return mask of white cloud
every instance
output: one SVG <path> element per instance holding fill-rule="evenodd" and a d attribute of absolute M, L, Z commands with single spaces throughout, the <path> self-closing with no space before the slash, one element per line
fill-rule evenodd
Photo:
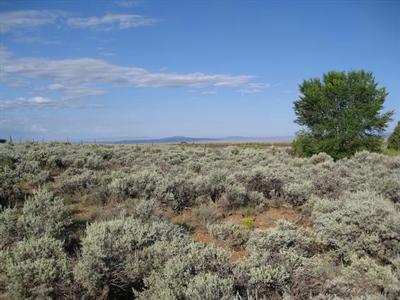
<path fill-rule="evenodd" d="M 149 26 L 158 22 L 157 19 L 135 14 L 107 14 L 103 16 L 75 17 L 66 12 L 54 10 L 21 10 L 19 11 L 12 11 L 0 12 L 0 32 L 3 33 L 18 31 L 24 29 L 29 29 L 50 24 L 65 25 L 75 28 L 84 28 L 104 30 L 123 29 L 133 28 L 143 26 Z M 14 40 L 26 43 L 59 43 L 59 41 L 46 41 L 39 37 L 21 36 Z"/>
<path fill-rule="evenodd" d="M 64 14 L 60 11 L 42 10 L 23 10 L 19 11 L 0 12 L 0 32 L 4 33 L 7 32 L 24 28 L 30 28 L 54 23 Z"/>
<path fill-rule="evenodd" d="M 41 96 L 36 96 L 34 97 L 27 98 L 23 97 L 20 97 L 14 100 L 0 100 L 0 109 L 9 109 L 28 108 L 34 108 L 47 107 L 56 106 L 57 104 L 48 98 Z"/>
<path fill-rule="evenodd" d="M 109 14 L 99 17 L 95 16 L 91 17 L 75 17 L 67 19 L 67 24 L 72 27 L 81 28 L 87 28 L 104 30 L 108 31 L 114 29 L 125 29 L 138 27 L 143 26 L 149 26 L 154 24 L 158 22 L 158 20 L 153 18 L 148 18 L 140 15 L 130 14 Z"/>
<path fill-rule="evenodd" d="M 49 84 L 47 87 L 48 90 L 55 91 L 62 90 L 66 88 L 61 84 L 53 83 L 55 84 Z"/>
<path fill-rule="evenodd" d="M 64 107 L 75 108 L 100 107 L 100 105 L 89 103 L 82 102 L 79 98 L 63 97 L 57 100 L 54 100 L 47 97 L 41 96 L 35 96 L 33 97 L 19 97 L 15 99 L 11 100 L 7 99 L 8 100 L 0 100 L 0 110 L 9 110 L 32 109 L 55 108 L 60 108 Z"/>
<path fill-rule="evenodd" d="M 33 97 L 29 99 L 28 98 L 28 102 L 36 105 L 42 105 L 47 104 L 51 102 L 51 100 L 45 97 L 39 96 L 35 96 L 37 97 Z"/>
<path fill-rule="evenodd" d="M 250 82 L 244 88 L 237 90 L 242 94 L 250 94 L 259 93 L 270 87 L 271 85 L 267 83 L 251 82 Z"/>
<path fill-rule="evenodd" d="M 0 51 L 0 62 L 2 65 L 2 76 L 1 80 L 6 83 L 21 79 L 40 80 L 48 80 L 47 89 L 53 91 L 61 91 L 70 96 L 77 95 L 92 95 L 105 92 L 96 86 L 100 84 L 105 84 L 121 86 L 144 87 L 232 87 L 246 86 L 253 77 L 248 75 L 208 74 L 199 72 L 182 74 L 162 72 L 151 72 L 143 68 L 131 67 L 125 67 L 111 64 L 102 60 L 89 58 L 54 60 L 39 58 L 16 58 L 4 49 Z M 2 57 L 1 53 L 5 53 Z"/>
<path fill-rule="evenodd" d="M 57 83 L 53 83 L 48 85 L 44 88 L 38 88 L 39 91 L 47 90 L 48 91 L 58 92 L 62 92 L 66 94 L 66 96 L 71 97 L 85 96 L 96 95 L 100 95 L 105 93 L 105 91 L 101 89 L 81 84 L 81 85 L 70 86 L 66 86 L 62 84 Z"/>

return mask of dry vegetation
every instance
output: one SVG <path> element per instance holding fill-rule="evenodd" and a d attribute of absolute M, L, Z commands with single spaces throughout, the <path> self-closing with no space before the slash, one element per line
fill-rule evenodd
<path fill-rule="evenodd" d="M 96 299 L 136 298 L 146 299 L 399 299 L 400 292 L 400 158 L 365 152 L 360 152 L 350 158 L 336 161 L 322 153 L 309 158 L 295 158 L 286 145 L 273 146 L 264 144 L 218 145 L 77 145 L 54 143 L 13 144 L 0 145 L 0 291 L 5 299 Z"/>

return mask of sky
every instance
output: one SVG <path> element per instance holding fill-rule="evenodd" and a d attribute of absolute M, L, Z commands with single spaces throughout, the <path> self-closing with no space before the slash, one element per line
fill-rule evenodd
<path fill-rule="evenodd" d="M 293 102 L 298 98 L 298 86 L 303 80 L 318 77 L 329 71 L 367 70 L 372 72 L 380 86 L 386 87 L 389 94 L 385 103 L 385 110 L 395 110 L 394 119 L 387 130 L 392 130 L 400 115 L 400 1 L 266 1 L 188 0 L 184 1 L 120 0 L 74 1 L 58 0 L 44 1 L 0 0 L 0 137 L 11 136 L 15 139 L 72 140 L 87 139 L 152 138 L 181 135 L 195 137 L 213 137 L 236 136 L 259 137 L 293 136 L 300 128 L 294 122 Z"/>

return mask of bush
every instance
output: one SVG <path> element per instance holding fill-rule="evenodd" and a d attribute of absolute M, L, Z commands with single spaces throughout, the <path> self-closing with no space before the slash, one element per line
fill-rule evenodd
<path fill-rule="evenodd" d="M 373 192 L 366 191 L 353 194 L 346 194 L 336 201 L 327 200 L 327 199 L 316 201 L 313 208 L 312 216 L 314 220 L 314 227 L 318 237 L 329 249 L 333 249 L 338 253 L 345 257 L 349 257 L 352 253 L 357 253 L 361 255 L 368 255 L 386 260 L 391 257 L 395 257 L 400 249 L 400 221 L 399 214 L 392 203 Z"/>
<path fill-rule="evenodd" d="M 200 218 L 202 220 L 203 224 L 207 224 L 211 222 L 214 222 L 217 218 L 218 217 L 216 212 L 214 208 L 209 205 L 205 205 L 203 204 L 198 207 L 194 209 L 193 210 L 193 214 L 196 218 Z"/>
<path fill-rule="evenodd" d="M 167 183 L 166 187 L 163 193 L 163 200 L 169 204 L 175 211 L 180 211 L 186 207 L 191 206 L 196 198 L 197 194 L 193 184 L 190 180 L 182 178 L 175 178 Z"/>
<path fill-rule="evenodd" d="M 231 208 L 239 207 L 245 205 L 248 199 L 247 195 L 246 190 L 243 186 L 236 184 L 227 184 L 225 188 L 225 192 L 223 193 L 221 198 L 218 202 L 223 206 L 228 209 Z"/>
<path fill-rule="evenodd" d="M 12 209 L 8 208 L 1 211 L 0 212 L 0 250 L 4 249 L 12 244 L 17 240 L 19 235 L 17 226 L 18 218 L 16 209 Z"/>
<path fill-rule="evenodd" d="M 279 194 L 283 185 L 283 181 L 280 175 L 274 172 L 260 168 L 258 168 L 251 172 L 248 178 L 246 187 L 248 191 L 254 191 L 258 192 L 263 193 L 266 198 L 272 198 L 275 194 Z"/>
<path fill-rule="evenodd" d="M 68 193 L 70 194 L 79 191 L 87 190 L 92 188 L 97 185 L 97 179 L 96 174 L 92 171 L 85 169 L 83 171 L 74 169 L 69 169 L 60 176 L 60 191 L 64 193 Z"/>
<path fill-rule="evenodd" d="M 354 254 L 350 259 L 350 264 L 339 269 L 338 273 L 331 279 L 327 280 L 326 287 L 329 294 L 333 294 L 343 298 L 351 298 L 355 295 L 363 298 L 374 295 L 375 297 L 379 297 L 383 296 L 387 299 L 397 299 L 400 295 L 400 282 L 389 266 L 382 266 L 376 263 L 375 261 L 368 257 L 359 258 Z"/>
<path fill-rule="evenodd" d="M 283 196 L 286 201 L 294 206 L 299 206 L 304 204 L 310 197 L 315 190 L 313 188 L 313 184 L 309 181 L 305 181 L 301 183 L 292 182 L 294 183 L 289 183 L 283 186 Z"/>
<path fill-rule="evenodd" d="M 50 237 L 37 238 L 27 239 L 16 243 L 12 250 L 8 250 L 0 255 L 4 257 L 4 271 L 7 279 L 6 286 L 6 290 L 9 296 L 14 299 L 50 299 L 59 298 L 67 287 L 69 283 L 67 263 L 67 258 L 63 250 L 61 242 Z"/>
<path fill-rule="evenodd" d="M 184 299 L 189 294 L 195 296 L 205 288 L 200 282 L 204 278 L 201 274 L 207 273 L 214 274 L 213 278 L 208 277 L 207 280 L 213 280 L 217 277 L 222 278 L 226 278 L 229 276 L 228 257 L 224 251 L 212 246 L 191 242 L 185 244 L 181 244 L 181 249 L 175 249 L 175 256 L 169 256 L 161 268 L 155 268 L 148 277 L 144 280 L 147 289 L 139 294 L 139 299 Z M 225 297 L 229 296 L 230 289 L 228 287 L 229 281 L 222 281 L 220 289 L 216 289 L 215 282 L 210 287 L 216 292 Z M 201 277 L 196 279 L 197 275 Z"/>
<path fill-rule="evenodd" d="M 23 193 L 19 185 L 21 174 L 20 176 L 19 172 L 10 168 L 6 165 L 7 166 L 0 167 L 0 207 L 5 206 L 15 206 L 18 201 L 23 199 Z"/>
<path fill-rule="evenodd" d="M 208 180 L 208 186 L 209 190 L 208 192 L 212 201 L 214 202 L 218 201 L 218 200 L 224 192 L 225 191 L 226 173 L 221 171 L 217 170 L 219 171 L 214 171 L 209 175 Z"/>
<path fill-rule="evenodd" d="M 385 197 L 395 203 L 400 203 L 400 173 L 399 175 L 391 177 L 384 177 L 373 179 L 372 178 L 373 183 L 372 183 L 376 188 L 377 192 Z"/>
<path fill-rule="evenodd" d="M 294 278 L 296 270 L 305 264 L 316 253 L 317 247 L 313 234 L 301 229 L 299 229 L 288 223 L 284 222 L 279 222 L 277 228 L 265 231 L 253 233 L 249 240 L 247 249 L 250 253 L 247 259 L 240 262 L 234 270 L 236 280 L 240 286 L 244 286 L 250 289 L 252 297 L 271 297 L 271 295 L 281 295 L 285 292 L 290 292 L 294 284 Z"/>
<path fill-rule="evenodd" d="M 243 230 L 239 225 L 235 224 L 223 224 L 215 223 L 217 224 L 212 224 L 207 227 L 211 235 L 216 238 L 227 242 L 229 246 L 234 247 L 240 246 L 244 245 L 247 241 L 249 237 L 248 231 Z"/>
<path fill-rule="evenodd" d="M 164 240 L 170 241 L 182 237 L 182 231 L 177 227 L 171 224 L 165 223 L 143 223 L 132 218 L 116 220 L 104 222 L 97 222 L 87 227 L 85 236 L 82 241 L 82 254 L 75 268 L 74 272 L 76 280 L 92 295 L 96 295 L 105 289 L 121 289 L 129 290 L 129 286 L 140 284 L 140 280 L 142 280 L 150 263 L 146 258 L 144 250 L 156 242 Z M 131 280 L 128 272 L 126 272 L 125 267 L 129 259 L 133 259 L 138 262 L 136 273 L 139 271 L 140 275 L 135 275 L 136 282 Z"/>
<path fill-rule="evenodd" d="M 39 238 L 38 237 L 47 235 L 59 239 L 65 238 L 65 228 L 71 224 L 71 218 L 69 213 L 66 209 L 61 198 L 55 196 L 51 193 L 44 190 L 38 190 L 35 194 L 27 199 L 22 210 L 22 215 L 18 221 L 25 237 Z"/>
<path fill-rule="evenodd" d="M 186 287 L 185 295 L 187 299 L 200 300 L 206 299 L 209 300 L 229 300 L 234 298 L 234 284 L 232 278 L 222 278 L 217 275 L 208 273 L 201 273 L 193 278 L 189 283 L 187 289 Z"/>

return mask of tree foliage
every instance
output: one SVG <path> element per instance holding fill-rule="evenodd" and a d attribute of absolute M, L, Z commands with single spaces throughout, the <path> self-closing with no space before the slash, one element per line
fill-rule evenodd
<path fill-rule="evenodd" d="M 400 123 L 399 121 L 397 125 L 394 130 L 394 131 L 390 136 L 388 139 L 388 149 L 399 150 L 400 150 Z"/>
<path fill-rule="evenodd" d="M 379 88 L 372 74 L 364 71 L 336 72 L 332 71 L 324 74 L 322 79 L 316 78 L 304 81 L 300 86 L 301 96 L 294 103 L 294 109 L 297 116 L 296 123 L 307 128 L 300 132 L 294 143 L 295 150 L 302 156 L 310 156 L 316 153 L 325 152 L 337 159 L 349 156 L 358 151 L 365 150 L 380 152 L 382 145 L 382 133 L 386 128 L 392 112 L 381 113 L 387 94 L 385 88 Z"/>

